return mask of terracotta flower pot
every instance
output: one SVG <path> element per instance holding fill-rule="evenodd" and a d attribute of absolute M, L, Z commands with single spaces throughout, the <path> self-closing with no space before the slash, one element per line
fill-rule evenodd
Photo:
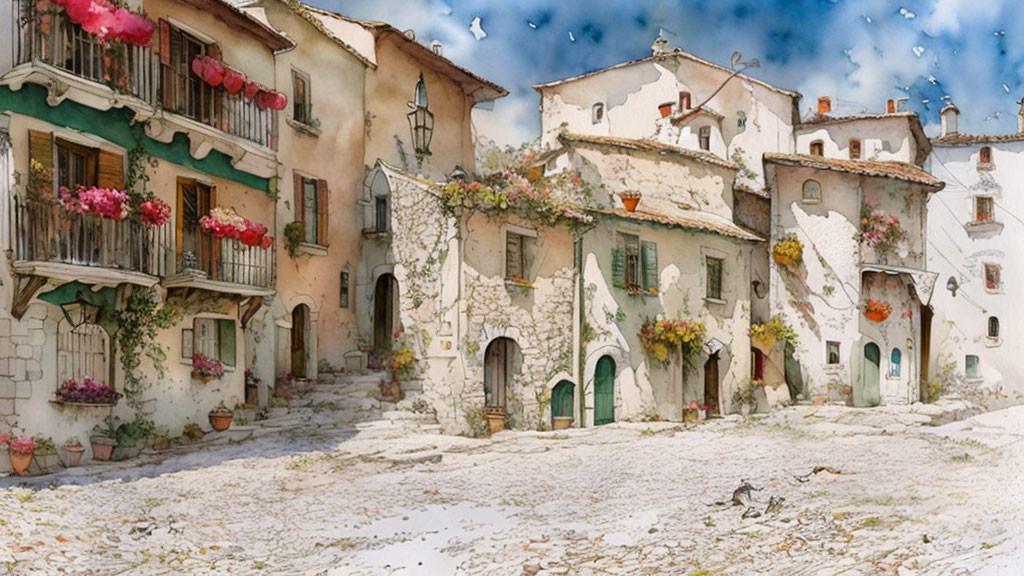
<path fill-rule="evenodd" d="M 664 103 L 666 104 L 659 105 L 658 109 L 662 118 L 669 116 L 671 114 L 673 103 Z"/>
<path fill-rule="evenodd" d="M 627 212 L 634 212 L 636 209 L 640 200 L 639 196 L 634 197 L 623 197 L 622 200 L 624 206 Z"/>
<path fill-rule="evenodd" d="M 489 432 L 493 434 L 503 431 L 506 425 L 508 417 L 507 414 L 499 412 L 489 412 L 485 415 L 487 420 Z"/>
<path fill-rule="evenodd" d="M 209 413 L 209 421 L 212 428 L 216 431 L 223 431 L 228 429 L 231 425 L 234 416 L 233 413 Z"/>
<path fill-rule="evenodd" d="M 553 418 L 553 430 L 562 430 L 569 429 L 573 421 L 573 417 L 568 417 L 561 416 Z"/>
<path fill-rule="evenodd" d="M 117 444 L 116 439 L 99 436 L 94 436 L 90 438 L 93 457 L 93 459 L 99 461 L 110 461 L 113 451 Z"/>
<path fill-rule="evenodd" d="M 211 375 L 203 375 L 197 371 L 192 371 L 192 377 L 193 379 L 202 381 L 204 383 L 208 383 L 216 378 Z"/>
<path fill-rule="evenodd" d="M 24 453 L 11 450 L 9 452 L 9 458 L 14 474 L 19 476 L 25 473 L 29 468 L 32 462 L 33 457 L 33 453 Z"/>
<path fill-rule="evenodd" d="M 871 310 L 864 313 L 865 317 L 874 322 L 880 323 L 886 320 L 889 315 L 882 311 L 875 310 Z"/>
<path fill-rule="evenodd" d="M 75 467 L 80 465 L 85 449 L 82 445 L 76 446 L 64 446 L 62 449 L 64 453 L 64 457 L 63 462 L 66 467 Z"/>

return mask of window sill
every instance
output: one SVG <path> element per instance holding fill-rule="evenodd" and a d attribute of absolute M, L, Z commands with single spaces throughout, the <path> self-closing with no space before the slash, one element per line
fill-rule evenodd
<path fill-rule="evenodd" d="M 534 285 L 526 281 L 521 279 L 505 278 L 504 281 L 506 287 L 518 288 L 530 290 L 536 289 Z"/>
<path fill-rule="evenodd" d="M 318 128 L 296 120 L 290 117 L 286 117 L 286 123 L 293 128 L 301 133 L 318 138 L 322 131 Z"/>
<path fill-rule="evenodd" d="M 1004 223 L 992 220 L 988 220 L 986 221 L 973 221 L 965 223 L 964 227 L 969 234 L 976 233 L 1001 232 L 1004 227 Z"/>
<path fill-rule="evenodd" d="M 391 233 L 388 231 L 380 231 L 373 229 L 363 230 L 362 234 L 363 238 L 376 240 L 387 241 L 391 239 Z"/>
<path fill-rule="evenodd" d="M 623 288 L 627 295 L 637 297 L 656 297 L 660 295 L 660 292 L 652 292 L 645 290 L 639 289 Z"/>
<path fill-rule="evenodd" d="M 722 305 L 726 305 L 727 301 L 722 299 L 707 297 L 706 296 L 703 300 L 708 304 Z"/>
<path fill-rule="evenodd" d="M 191 359 L 179 359 L 179 365 L 188 366 L 191 370 L 192 366 L 192 362 Z M 225 374 L 230 373 L 234 373 L 237 369 L 236 367 L 224 366 L 223 367 Z"/>
<path fill-rule="evenodd" d="M 1001 287 L 992 288 L 986 287 L 985 288 L 985 292 L 989 294 L 998 295 L 1004 294 L 1003 293 L 1003 291 Z"/>
<path fill-rule="evenodd" d="M 995 170 L 995 166 L 993 162 L 983 163 L 979 162 L 977 165 L 977 170 L 982 171 L 991 171 Z"/>
<path fill-rule="evenodd" d="M 1001 338 L 986 337 L 985 342 L 985 346 L 990 348 L 997 347 L 1001 346 Z"/>
<path fill-rule="evenodd" d="M 306 243 L 300 243 L 295 252 L 296 255 L 321 256 L 328 256 L 328 247 L 316 244 Z"/>

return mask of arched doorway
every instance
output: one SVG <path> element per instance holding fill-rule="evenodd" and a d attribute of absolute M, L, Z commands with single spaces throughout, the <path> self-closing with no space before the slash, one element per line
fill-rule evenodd
<path fill-rule="evenodd" d="M 374 296 L 374 351 L 379 356 L 384 356 L 392 350 L 393 335 L 396 327 L 396 312 L 398 308 L 398 282 L 392 274 L 382 274 L 376 281 Z"/>
<path fill-rule="evenodd" d="M 615 361 L 609 356 L 603 356 L 598 361 L 595 369 L 594 384 L 594 425 L 601 425 L 614 422 L 614 393 Z"/>
<path fill-rule="evenodd" d="M 304 304 L 299 304 L 293 309 L 292 316 L 291 339 L 291 372 L 296 379 L 308 377 L 307 368 L 309 354 L 307 348 L 309 330 L 310 312 L 308 306 Z"/>
<path fill-rule="evenodd" d="M 708 411 L 715 414 L 719 413 L 719 352 L 714 352 L 709 357 L 704 366 L 704 404 L 708 405 Z"/>
<path fill-rule="evenodd" d="M 573 383 L 566 380 L 562 380 L 552 389 L 551 404 L 552 426 L 555 418 L 572 418 L 574 411 L 574 387 Z"/>
<path fill-rule="evenodd" d="M 860 386 L 856 386 L 854 392 L 854 406 L 871 407 L 880 405 L 880 347 L 872 342 L 868 342 L 864 348 L 864 358 Z"/>
<path fill-rule="evenodd" d="M 518 353 L 517 343 L 509 338 L 500 337 L 491 341 L 488 345 L 485 352 L 484 380 L 485 406 L 489 408 L 496 408 L 507 409 L 507 389 L 517 369 L 515 360 Z"/>

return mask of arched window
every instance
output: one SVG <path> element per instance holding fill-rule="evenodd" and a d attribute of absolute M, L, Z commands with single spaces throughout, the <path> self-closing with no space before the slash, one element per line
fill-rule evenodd
<path fill-rule="evenodd" d="M 991 338 L 996 339 L 1000 337 L 1000 325 L 999 320 L 996 316 L 991 316 L 988 320 L 988 337 Z"/>
<path fill-rule="evenodd" d="M 598 124 L 603 121 L 604 113 L 604 103 L 599 102 L 592 105 L 592 124 Z"/>
<path fill-rule="evenodd" d="M 815 140 L 810 143 L 809 151 L 810 155 L 817 156 L 824 156 L 824 145 L 822 140 Z"/>
<path fill-rule="evenodd" d="M 804 182 L 802 189 L 802 201 L 806 203 L 817 203 L 821 201 L 821 187 L 820 183 L 814 180 L 808 180 Z"/>
<path fill-rule="evenodd" d="M 899 348 L 893 348 L 891 352 L 889 375 L 892 378 L 899 378 L 901 371 L 901 366 L 902 354 Z"/>

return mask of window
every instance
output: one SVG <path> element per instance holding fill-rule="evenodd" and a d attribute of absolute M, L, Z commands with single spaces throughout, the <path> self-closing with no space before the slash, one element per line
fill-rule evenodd
<path fill-rule="evenodd" d="M 525 240 L 523 235 L 507 231 L 506 236 L 505 265 L 505 277 L 508 279 L 514 279 L 525 280 L 526 270 Z"/>
<path fill-rule="evenodd" d="M 992 160 L 991 155 L 991 149 L 988 145 L 980 148 L 979 153 L 979 164 L 990 164 Z"/>
<path fill-rule="evenodd" d="M 630 290 L 639 290 L 641 285 L 640 272 L 640 243 L 638 237 L 631 234 L 619 233 L 616 238 L 616 247 L 613 251 L 612 271 L 613 275 L 613 286 Z"/>
<path fill-rule="evenodd" d="M 850 138 L 848 146 L 850 159 L 860 159 L 862 154 L 862 149 L 861 151 L 862 144 L 860 139 Z"/>
<path fill-rule="evenodd" d="M 57 353 L 58 383 L 62 383 L 70 379 L 81 380 L 86 377 L 113 385 L 110 379 L 108 358 L 109 348 L 109 336 L 103 328 L 95 324 L 82 324 L 72 329 L 67 322 L 61 322 L 58 330 Z"/>
<path fill-rule="evenodd" d="M 889 371 L 889 378 L 900 378 L 901 366 L 902 352 L 897 348 L 893 348 L 891 352 Z"/>
<path fill-rule="evenodd" d="M 226 367 L 234 367 L 236 363 L 236 351 L 235 347 L 236 337 L 235 321 L 231 320 L 208 318 L 196 318 L 193 323 L 192 335 L 193 339 L 193 354 L 202 354 L 210 358 L 217 359 Z"/>
<path fill-rule="evenodd" d="M 691 109 L 691 94 L 686 91 L 680 91 L 679 94 L 679 111 L 685 111 Z"/>
<path fill-rule="evenodd" d="M 754 348 L 752 350 L 753 356 L 752 369 L 752 373 L 751 377 L 755 380 L 763 381 L 765 376 L 765 356 L 761 350 Z"/>
<path fill-rule="evenodd" d="M 746 113 L 743 111 L 737 111 L 736 133 L 742 133 L 746 130 L 747 117 Z"/>
<path fill-rule="evenodd" d="M 808 180 L 803 183 L 802 190 L 802 201 L 805 203 L 817 203 L 821 201 L 821 188 L 820 183 L 814 180 Z"/>
<path fill-rule="evenodd" d="M 177 257 L 181 263 L 180 270 L 197 270 L 205 272 L 211 278 L 216 279 L 216 262 L 219 255 L 220 243 L 210 234 L 203 233 L 199 224 L 201 218 L 207 215 L 216 204 L 216 189 L 193 180 L 179 179 L 177 183 L 178 191 L 176 218 L 177 233 L 176 244 Z"/>
<path fill-rule="evenodd" d="M 1000 327 L 999 320 L 996 316 L 991 316 L 988 320 L 988 337 L 994 339 L 998 339 L 1000 336 Z"/>
<path fill-rule="evenodd" d="M 97 156 L 98 150 L 86 147 L 59 139 L 55 140 L 57 156 L 56 177 L 58 190 L 63 186 L 73 191 L 80 186 L 89 187 L 97 184 Z"/>
<path fill-rule="evenodd" d="M 998 264 L 985 263 L 983 266 L 985 285 L 986 290 L 995 291 L 1001 289 L 1001 270 Z"/>
<path fill-rule="evenodd" d="M 965 377 L 971 379 L 975 379 L 979 377 L 979 368 L 980 360 L 978 356 L 974 355 L 966 355 L 965 360 Z"/>
<path fill-rule="evenodd" d="M 307 125 L 312 122 L 311 105 L 310 82 L 309 76 L 296 70 L 292 70 L 293 90 L 293 119 Z"/>
<path fill-rule="evenodd" d="M 832 365 L 840 364 L 840 343 L 836 341 L 826 341 L 826 348 L 827 364 Z"/>
<path fill-rule="evenodd" d="M 722 300 L 722 286 L 724 262 L 722 258 L 716 258 L 708 256 L 706 259 L 706 295 L 708 299 L 718 300 Z"/>
<path fill-rule="evenodd" d="M 386 196 L 377 196 L 375 199 L 375 209 L 374 213 L 375 221 L 375 231 L 380 232 L 386 232 L 389 228 L 388 224 L 389 220 L 388 207 L 388 200 Z"/>
<path fill-rule="evenodd" d="M 597 124 L 601 123 L 604 117 L 604 103 L 599 102 L 592 105 L 592 123 Z"/>
<path fill-rule="evenodd" d="M 977 196 L 975 199 L 975 222 L 988 222 L 993 219 L 994 205 L 994 198 L 987 196 Z"/>
<path fill-rule="evenodd" d="M 202 81 L 191 69 L 191 63 L 198 56 L 207 55 L 220 59 L 219 46 L 209 45 L 195 37 L 171 25 L 165 20 L 160 20 L 161 95 L 163 108 L 206 123 L 216 120 L 216 114 L 219 110 L 215 97 L 215 88 Z"/>
<path fill-rule="evenodd" d="M 80 186 L 99 186 L 105 188 L 124 189 L 124 154 L 85 146 L 54 137 L 52 133 L 29 130 L 28 135 L 30 166 L 27 187 L 29 194 L 41 198 L 45 198 L 59 192 L 60 187 L 66 187 L 73 191 Z"/>
<path fill-rule="evenodd" d="M 294 172 L 294 184 L 295 220 L 304 223 L 305 229 L 304 243 L 328 246 L 328 221 L 329 199 L 327 181 L 322 179 L 316 179 Z"/>
<path fill-rule="evenodd" d="M 711 128 L 710 126 L 704 126 L 699 129 L 699 145 L 700 149 L 705 151 L 710 150 Z"/>
<path fill-rule="evenodd" d="M 341 308 L 349 308 L 349 284 L 350 280 L 349 276 L 349 272 L 347 269 L 340 272 L 340 283 L 339 304 Z"/>
<path fill-rule="evenodd" d="M 823 141 L 819 140 L 815 140 L 810 143 L 810 147 L 809 151 L 810 155 L 817 156 L 824 156 L 824 146 Z"/>

